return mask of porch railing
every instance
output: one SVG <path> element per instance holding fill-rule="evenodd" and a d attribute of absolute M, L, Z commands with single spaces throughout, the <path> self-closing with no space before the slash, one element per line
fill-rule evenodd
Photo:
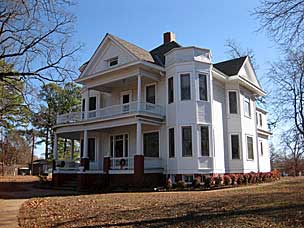
<path fill-rule="evenodd" d="M 115 105 L 106 107 L 98 110 L 88 111 L 86 116 L 84 112 L 73 112 L 65 114 L 59 115 L 58 114 L 57 120 L 57 124 L 68 123 L 75 122 L 83 120 L 100 119 L 115 117 L 126 114 L 138 113 L 149 114 L 155 115 L 161 117 L 159 118 L 164 118 L 165 116 L 165 109 L 163 106 L 155 104 L 144 102 L 138 103 L 140 102 L 130 102 L 132 103 Z"/>
<path fill-rule="evenodd" d="M 110 158 L 111 164 L 110 170 L 130 170 L 134 169 L 134 158 L 132 157 L 120 157 L 116 158 Z"/>

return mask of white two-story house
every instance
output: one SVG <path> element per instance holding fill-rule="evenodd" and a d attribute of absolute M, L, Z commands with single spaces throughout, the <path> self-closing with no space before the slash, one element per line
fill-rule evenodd
<path fill-rule="evenodd" d="M 137 46 L 110 34 L 106 35 L 89 61 L 80 67 L 80 75 L 76 82 L 82 85 L 82 100 L 81 111 L 58 115 L 55 128 L 55 137 L 54 158 L 56 165 L 53 175 L 55 181 L 59 184 L 71 177 L 77 176 L 80 185 L 89 185 L 99 179 L 110 185 L 120 184 L 137 185 L 159 185 L 169 176 L 173 181 L 182 180 L 189 182 L 197 175 L 233 173 L 261 172 L 270 171 L 268 140 L 270 133 L 267 128 L 266 112 L 256 107 L 256 98 L 266 95 L 256 77 L 255 72 L 248 56 L 212 64 L 212 56 L 209 49 L 192 46 L 184 47 L 176 42 L 174 33 L 168 32 L 164 34 L 164 43 L 151 51 L 147 51 Z M 69 139 L 74 146 L 75 139 L 81 144 L 80 163 L 79 167 L 73 156 L 73 146 L 71 148 L 71 160 L 62 162 L 58 159 L 57 144 L 59 137 Z"/>

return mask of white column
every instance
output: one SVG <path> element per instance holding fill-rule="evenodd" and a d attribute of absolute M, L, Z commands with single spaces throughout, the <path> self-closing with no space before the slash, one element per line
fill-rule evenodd
<path fill-rule="evenodd" d="M 83 141 L 84 139 L 83 144 L 83 158 L 88 158 L 88 134 L 87 130 L 84 130 L 84 136 Z"/>
<path fill-rule="evenodd" d="M 138 101 L 137 106 L 137 111 L 141 110 L 140 109 L 141 103 L 141 75 L 138 75 L 137 80 L 137 103 Z"/>
<path fill-rule="evenodd" d="M 72 138 L 71 143 L 71 149 L 70 160 L 73 161 L 74 159 L 74 141 Z"/>
<path fill-rule="evenodd" d="M 90 91 L 89 88 L 85 94 L 85 119 L 88 119 L 89 103 Z"/>
<path fill-rule="evenodd" d="M 58 160 L 58 138 L 56 132 L 54 135 L 54 141 L 53 154 L 54 160 Z"/>
<path fill-rule="evenodd" d="M 142 125 L 140 121 L 138 121 L 137 124 L 136 142 L 136 153 L 137 155 L 141 155 L 143 154 L 142 149 Z"/>

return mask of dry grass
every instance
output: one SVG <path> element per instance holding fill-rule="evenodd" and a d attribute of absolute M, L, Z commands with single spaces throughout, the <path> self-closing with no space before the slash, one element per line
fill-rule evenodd
<path fill-rule="evenodd" d="M 287 178 L 277 182 L 245 187 L 205 192 L 175 192 L 153 193 L 121 193 L 58 197 L 52 197 L 27 201 L 21 208 L 19 221 L 22 227 L 85 227 L 89 228 L 98 227 L 217 227 L 273 227 L 277 228 L 288 227 L 304 227 L 304 177 L 297 178 Z"/>
<path fill-rule="evenodd" d="M 0 176 L 0 183 L 7 182 L 5 183 L 9 182 L 13 182 L 24 183 L 37 181 L 40 179 L 36 176 L 31 176 L 27 175 L 29 176 Z"/>

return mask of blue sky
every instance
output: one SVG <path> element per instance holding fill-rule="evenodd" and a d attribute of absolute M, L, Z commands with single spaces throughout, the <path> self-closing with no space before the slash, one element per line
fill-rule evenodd
<path fill-rule="evenodd" d="M 238 41 L 243 48 L 252 48 L 256 57 L 256 61 L 259 66 L 257 73 L 260 78 L 265 74 L 269 68 L 269 62 L 276 60 L 280 53 L 264 32 L 255 32 L 259 28 L 259 24 L 255 17 L 251 15 L 254 8 L 258 6 L 259 0 L 231 0 L 227 1 L 223 0 L 189 0 L 185 1 L 177 0 L 155 0 L 151 1 L 141 0 L 113 0 L 109 1 L 103 0 L 80 0 L 72 9 L 77 19 L 75 27 L 76 31 L 73 40 L 74 44 L 80 43 L 85 44 L 78 57 L 79 61 L 79 65 L 89 59 L 107 32 L 133 43 L 145 49 L 150 50 L 159 45 L 163 42 L 163 33 L 169 31 L 175 32 L 177 42 L 184 46 L 188 46 L 193 45 L 211 49 L 214 62 L 225 60 L 229 58 L 226 52 L 225 41 L 228 39 L 234 39 Z M 37 155 L 43 153 L 43 146 L 39 146 L 36 150 Z"/>

